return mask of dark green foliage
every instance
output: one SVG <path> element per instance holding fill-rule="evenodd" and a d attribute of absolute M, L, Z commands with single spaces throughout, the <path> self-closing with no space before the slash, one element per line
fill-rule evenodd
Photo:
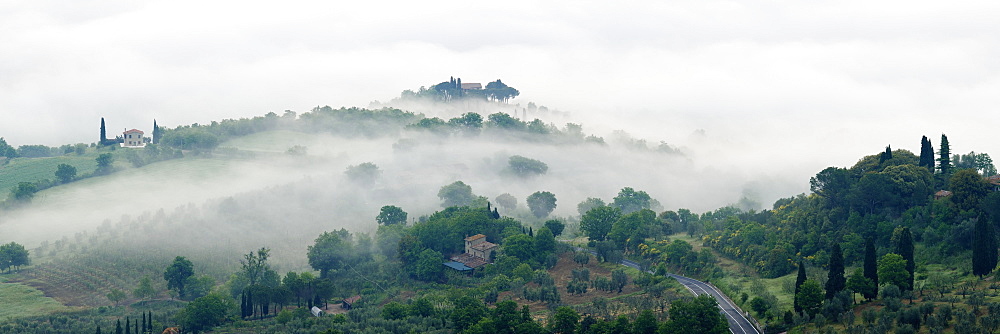
<path fill-rule="evenodd" d="M 525 234 L 516 234 L 505 239 L 502 248 L 504 254 L 515 257 L 522 261 L 526 261 L 534 257 L 535 253 L 535 243 L 533 238 Z"/>
<path fill-rule="evenodd" d="M 795 302 L 800 308 L 801 312 L 805 312 L 812 316 L 816 315 L 819 311 L 823 303 L 824 294 L 820 285 L 817 281 L 807 279 L 800 287 L 798 292 L 795 295 Z"/>
<path fill-rule="evenodd" d="M 17 153 L 16 149 L 8 144 L 3 137 L 0 137 L 0 157 L 5 157 L 8 159 L 12 159 L 17 157 Z"/>
<path fill-rule="evenodd" d="M 107 145 L 107 141 L 106 129 L 105 120 L 102 116 L 101 120 L 100 131 L 99 143 L 102 145 Z"/>
<path fill-rule="evenodd" d="M 95 160 L 97 164 L 97 168 L 94 173 L 98 175 L 106 174 L 110 173 L 113 169 L 114 156 L 109 153 L 100 154 Z"/>
<path fill-rule="evenodd" d="M 449 207 L 428 217 L 426 221 L 415 225 L 409 230 L 409 234 L 415 237 L 415 241 L 419 241 L 421 247 L 431 248 L 443 254 L 454 254 L 464 252 L 464 238 L 472 235 L 481 234 L 486 235 L 488 241 L 496 243 L 506 236 L 520 233 L 521 229 L 520 223 L 510 218 L 493 219 L 491 214 L 480 208 L 458 207 Z M 401 240 L 400 247 L 404 244 Z"/>
<path fill-rule="evenodd" d="M 623 214 L 627 214 L 644 209 L 651 209 L 651 198 L 645 191 L 637 191 L 630 187 L 626 187 L 621 189 L 617 196 L 613 199 L 611 206 L 618 208 L 622 211 Z"/>
<path fill-rule="evenodd" d="M 938 169 L 939 173 L 947 177 L 951 175 L 952 171 L 952 165 L 951 160 L 950 147 L 947 136 L 944 134 L 942 134 L 941 139 L 938 162 Z"/>
<path fill-rule="evenodd" d="M 857 270 L 846 280 L 846 288 L 856 293 L 859 293 L 863 295 L 865 299 L 869 300 L 874 299 L 877 293 L 877 288 L 871 280 L 865 277 L 861 270 Z"/>
<path fill-rule="evenodd" d="M 825 299 L 831 299 L 846 287 L 846 279 L 844 275 L 845 268 L 841 248 L 838 243 L 834 243 L 831 248 L 830 258 L 828 268 L 828 277 L 825 289 L 826 292 Z"/>
<path fill-rule="evenodd" d="M 729 332 L 729 326 L 723 315 L 719 312 L 715 299 L 707 295 L 700 295 L 692 299 L 678 299 L 671 303 L 668 320 L 661 325 L 660 333 L 693 333 L 716 334 L 724 334 Z"/>
<path fill-rule="evenodd" d="M 903 227 L 900 232 L 896 246 L 896 254 L 899 254 L 906 262 L 905 268 L 908 274 L 905 284 L 899 286 L 901 290 L 912 290 L 915 276 L 915 264 L 913 239 L 909 228 Z"/>
<path fill-rule="evenodd" d="M 954 173 L 949 179 L 949 188 L 952 192 L 951 201 L 961 210 L 971 210 L 979 208 L 982 200 L 990 193 L 991 187 L 979 173 L 972 169 L 961 169 Z"/>
<path fill-rule="evenodd" d="M 918 166 L 926 168 L 931 171 L 935 170 L 934 169 L 935 163 L 933 148 L 931 142 L 924 135 L 921 140 L 921 148 L 919 158 Z"/>
<path fill-rule="evenodd" d="M 550 321 L 550 329 L 553 333 L 562 334 L 571 334 L 575 333 L 577 328 L 580 317 L 572 308 L 563 306 L 556 309 L 555 313 L 552 317 L 552 321 Z"/>
<path fill-rule="evenodd" d="M 521 177 L 529 177 L 546 174 L 548 167 L 545 163 L 538 160 L 528 158 L 518 155 L 514 155 L 509 158 L 507 171 L 513 175 Z"/>
<path fill-rule="evenodd" d="M 996 266 L 998 262 L 998 255 L 993 226 L 984 217 L 976 220 L 974 240 L 973 245 L 972 266 L 973 274 L 982 277 L 989 274 Z"/>
<path fill-rule="evenodd" d="M 893 285 L 897 287 L 903 287 L 908 286 L 909 280 L 909 274 L 906 268 L 907 262 L 901 255 L 893 253 L 887 253 L 878 262 L 878 269 L 879 283 L 883 285 Z"/>
<path fill-rule="evenodd" d="M 22 245 L 15 242 L 11 242 L 6 244 L 0 245 L 0 268 L 9 272 L 12 268 L 17 269 L 20 267 L 28 265 L 31 263 L 29 255 L 30 252 Z"/>
<path fill-rule="evenodd" d="M 462 331 L 472 326 L 477 323 L 488 314 L 488 310 L 483 302 L 468 296 L 463 296 L 454 301 L 454 308 L 451 313 L 450 319 L 454 325 L 456 332 Z"/>
<path fill-rule="evenodd" d="M 11 190 L 11 197 L 15 200 L 21 202 L 30 202 L 33 198 L 35 194 L 38 190 L 38 186 L 34 183 L 30 182 L 19 182 L 18 185 Z"/>
<path fill-rule="evenodd" d="M 442 254 L 432 249 L 425 249 L 419 254 L 414 267 L 413 274 L 414 278 L 425 281 L 433 282 L 442 280 L 444 276 L 444 266 L 441 264 L 444 262 L 444 258 Z"/>
<path fill-rule="evenodd" d="M 622 216 L 614 222 L 607 238 L 615 243 L 621 248 L 627 251 L 634 252 L 638 252 L 641 244 L 649 237 L 656 237 L 670 235 L 669 227 L 664 224 L 656 218 L 656 214 L 652 210 L 643 209 Z"/>
<path fill-rule="evenodd" d="M 203 297 L 199 298 L 188 304 L 178 316 L 185 330 L 197 333 L 215 326 L 222 324 L 230 319 L 230 310 L 235 308 L 234 302 L 229 297 L 214 293 Z"/>
<path fill-rule="evenodd" d="M 793 305 L 796 313 L 802 312 L 802 306 L 800 305 L 798 296 L 801 289 L 802 284 L 804 284 L 807 279 L 806 274 L 804 263 L 801 260 L 799 263 L 797 275 L 795 283 L 794 294 L 794 300 Z"/>
<path fill-rule="evenodd" d="M 159 144 L 160 141 L 162 137 L 162 129 L 159 128 L 157 124 L 156 120 L 154 119 L 151 142 L 153 144 Z"/>
<path fill-rule="evenodd" d="M 539 218 L 543 218 L 549 215 L 556 207 L 556 198 L 553 193 L 546 191 L 537 191 L 527 197 L 526 201 L 528 206 L 535 217 Z"/>
<path fill-rule="evenodd" d="M 606 240 L 608 234 L 611 230 L 614 224 L 621 216 L 621 210 L 617 208 L 608 206 L 599 206 L 593 208 L 586 212 L 581 219 L 580 225 L 580 229 L 588 236 L 589 240 L 596 241 L 601 241 Z"/>
<path fill-rule="evenodd" d="M 996 166 L 994 165 L 991 157 L 985 153 L 977 153 L 973 151 L 967 154 L 961 155 L 953 155 L 953 163 L 955 169 L 973 169 L 984 176 L 992 176 L 997 174 Z"/>
<path fill-rule="evenodd" d="M 390 205 L 386 205 L 381 208 L 379 214 L 376 218 L 376 222 L 380 225 L 385 225 L 406 224 L 408 214 L 400 208 L 396 206 Z"/>
<path fill-rule="evenodd" d="M 63 183 L 68 183 L 72 181 L 77 176 L 77 171 L 76 167 L 66 164 L 59 164 L 55 173 L 55 177 L 59 179 Z"/>
<path fill-rule="evenodd" d="M 877 288 L 879 284 L 878 263 L 876 250 L 873 238 L 867 238 L 865 244 L 865 252 L 863 266 L 863 276 L 871 282 L 873 286 L 871 290 L 857 291 L 862 293 L 866 299 L 871 300 L 877 297 Z"/>
<path fill-rule="evenodd" d="M 565 228 L 565 224 L 558 220 L 552 219 L 554 220 L 547 220 L 543 225 L 550 230 L 555 237 L 560 236 Z"/>
<path fill-rule="evenodd" d="M 162 277 L 167 281 L 167 288 L 177 290 L 179 297 L 183 299 L 187 296 L 185 288 L 185 284 L 194 273 L 193 268 L 193 263 L 182 256 L 177 256 L 169 267 L 167 267 Z"/>
<path fill-rule="evenodd" d="M 361 258 L 359 251 L 355 249 L 354 243 L 349 232 L 343 229 L 339 231 L 329 232 L 322 233 L 315 241 L 314 245 L 308 246 L 307 251 L 307 256 L 311 267 L 320 271 L 320 278 L 327 278 L 328 274 L 331 270 L 339 269 Z"/>
<path fill-rule="evenodd" d="M 27 158 L 33 158 L 48 157 L 52 155 L 52 148 L 42 145 L 20 145 L 17 150 L 17 156 Z"/>

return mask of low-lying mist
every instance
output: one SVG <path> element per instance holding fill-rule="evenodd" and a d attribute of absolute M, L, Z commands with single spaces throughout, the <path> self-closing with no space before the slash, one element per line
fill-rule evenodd
<path fill-rule="evenodd" d="M 411 221 L 443 208 L 437 194 L 441 187 L 459 180 L 471 186 L 473 193 L 492 200 L 505 192 L 517 197 L 519 210 L 526 208 L 525 197 L 539 190 L 555 193 L 557 206 L 550 216 L 575 221 L 578 203 L 592 196 L 608 202 L 625 186 L 646 192 L 667 210 L 686 208 L 698 213 L 737 203 L 745 209 L 767 208 L 777 198 L 795 195 L 807 189 L 807 179 L 790 179 L 772 171 L 752 168 L 761 165 L 747 160 L 752 154 L 736 149 L 728 152 L 706 135 L 693 131 L 687 142 L 663 143 L 657 140 L 636 138 L 626 132 L 598 133 L 605 142 L 536 140 L 526 135 L 485 128 L 481 134 L 439 134 L 416 130 L 374 138 L 343 137 L 335 134 L 282 131 L 263 132 L 223 143 L 214 154 L 162 162 L 43 191 L 29 206 L 3 214 L 0 235 L 30 247 L 69 236 L 135 229 L 148 233 L 132 233 L 126 242 L 139 247 L 149 247 L 180 255 L 203 251 L 236 258 L 258 247 L 272 247 L 275 261 L 283 270 L 306 270 L 305 250 L 321 232 L 343 228 L 374 237 L 377 226 L 374 219 L 383 205 L 396 205 L 408 212 Z M 522 178 L 504 172 L 513 154 L 537 160 L 549 166 L 546 174 Z M 347 167 L 368 162 L 377 165 L 381 175 L 372 183 L 359 183 L 345 176 Z M 537 116 L 565 120 L 569 115 L 552 113 Z M 530 224 L 538 223 L 528 216 L 519 215 Z M 298 146 L 298 155 L 283 151 Z"/>

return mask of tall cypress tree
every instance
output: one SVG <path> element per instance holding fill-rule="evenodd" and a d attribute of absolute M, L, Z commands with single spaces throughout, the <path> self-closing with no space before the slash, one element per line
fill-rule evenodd
<path fill-rule="evenodd" d="M 94 333 L 98 334 L 102 334 L 101 329 L 102 328 L 98 325 L 96 329 L 96 332 Z"/>
<path fill-rule="evenodd" d="M 161 131 L 157 124 L 156 120 L 154 118 L 154 121 L 152 133 L 152 143 L 154 144 L 158 144 L 160 139 L 162 135 Z"/>
<path fill-rule="evenodd" d="M 795 284 L 793 304 L 796 313 L 802 312 L 801 306 L 797 297 L 800 290 L 801 285 L 806 281 L 806 273 L 804 263 L 800 260 L 799 262 L 798 271 Z"/>
<path fill-rule="evenodd" d="M 973 274 L 979 276 L 981 280 L 984 276 L 989 274 L 995 268 L 998 263 L 998 255 L 994 232 L 993 228 L 985 217 L 981 217 L 976 221 L 975 228 L 975 233 L 973 243 L 973 256 L 972 258 Z"/>
<path fill-rule="evenodd" d="M 872 281 L 877 288 L 879 283 L 877 269 L 877 258 L 875 245 L 872 238 L 867 238 L 865 245 L 865 251 L 863 269 L 864 277 Z M 870 300 L 877 297 L 876 292 L 872 293 L 864 294 L 865 298 Z"/>
<path fill-rule="evenodd" d="M 892 159 L 892 156 L 891 145 L 888 145 L 885 150 L 880 156 L 880 164 L 881 164 L 888 160 Z"/>
<path fill-rule="evenodd" d="M 116 320 L 116 324 L 115 333 L 118 334 L 123 334 L 123 331 L 120 319 L 118 319 Z"/>
<path fill-rule="evenodd" d="M 106 132 L 105 120 L 102 116 L 101 120 L 100 133 L 100 139 L 99 144 L 104 146 L 107 141 Z"/>
<path fill-rule="evenodd" d="M 946 135 L 942 134 L 940 147 L 939 154 L 938 165 L 938 169 L 940 173 L 946 176 L 950 175 L 952 170 L 950 151 L 950 146 Z"/>
<path fill-rule="evenodd" d="M 934 154 L 933 149 L 930 142 L 926 136 L 922 136 L 921 143 L 921 147 L 919 159 L 918 166 L 927 168 L 933 172 L 934 166 Z"/>
<path fill-rule="evenodd" d="M 826 291 L 826 299 L 831 299 L 839 292 L 845 289 L 846 285 L 846 279 L 844 275 L 845 268 L 843 258 L 841 247 L 838 243 L 833 243 L 829 263 L 828 279 L 825 287 Z"/>
<path fill-rule="evenodd" d="M 124 327 L 125 329 L 125 334 L 131 334 L 131 327 L 130 320 L 127 316 L 126 319 L 126 323 Z"/>
<path fill-rule="evenodd" d="M 912 290 L 913 288 L 915 268 L 914 255 L 914 247 L 911 233 L 908 227 L 903 227 L 900 233 L 897 243 L 895 253 L 900 255 L 907 261 L 906 265 L 906 269 L 908 273 L 908 279 L 905 287 L 899 287 L 903 290 Z"/>

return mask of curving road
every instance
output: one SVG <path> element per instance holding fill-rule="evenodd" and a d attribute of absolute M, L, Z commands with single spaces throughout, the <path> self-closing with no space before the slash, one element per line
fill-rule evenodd
<path fill-rule="evenodd" d="M 673 274 L 668 274 L 679 282 L 695 295 L 707 294 L 715 298 L 721 311 L 725 315 L 730 327 L 730 331 L 735 334 L 761 334 L 750 322 L 747 318 L 743 316 L 735 305 L 719 291 L 711 285 L 697 280 L 682 276 Z M 635 262 L 627 259 L 622 261 L 621 264 L 635 269 L 642 270 L 641 266 Z M 596 252 L 588 250 L 587 251 L 596 256 Z"/>

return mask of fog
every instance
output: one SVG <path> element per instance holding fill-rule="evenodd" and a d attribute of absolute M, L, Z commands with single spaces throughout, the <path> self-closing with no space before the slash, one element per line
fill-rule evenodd
<path fill-rule="evenodd" d="M 0 224 L 0 234 L 31 244 L 98 227 L 106 221 L 192 205 L 201 208 L 231 197 L 240 203 L 277 189 L 313 195 L 263 201 L 274 206 L 253 208 L 282 217 L 282 228 L 303 230 L 295 238 L 341 227 L 371 232 L 379 206 L 395 203 L 415 217 L 438 209 L 437 189 L 459 179 L 487 198 L 509 191 L 521 202 L 533 191 L 546 190 L 557 194 L 556 216 L 574 216 L 576 204 L 588 196 L 610 200 L 624 186 L 647 191 L 667 209 L 688 208 L 699 212 L 736 202 L 746 195 L 766 208 L 776 199 L 808 191 L 808 177 L 827 166 L 850 166 L 862 156 L 882 151 L 886 145 L 917 151 L 921 135 L 927 135 L 937 148 L 941 132 L 949 136 L 953 153 L 1000 152 L 995 133 L 1000 86 L 1000 21 L 995 20 L 1000 4 L 992 2 L 819 2 L 797 3 L 703 1 L 610 3 L 602 2 L 507 2 L 501 9 L 490 3 L 410 2 L 336 3 L 301 1 L 275 3 L 105 0 L 81 3 L 19 2 L 0 5 L 0 135 L 13 145 L 95 142 L 101 117 L 106 117 L 109 129 L 137 128 L 148 133 L 153 119 L 168 127 L 293 110 L 302 113 L 317 105 L 346 106 L 391 105 L 401 91 L 435 84 L 453 76 L 481 84 L 498 79 L 522 91 L 512 104 L 488 110 L 415 105 L 396 105 L 428 116 L 453 117 L 464 111 L 511 111 L 532 101 L 554 111 L 527 115 L 561 127 L 568 122 L 583 124 L 585 132 L 606 138 L 608 146 L 559 146 L 497 141 L 489 137 L 443 140 L 404 133 L 421 144 L 406 152 L 392 151 L 398 137 L 364 140 L 312 135 L 307 145 L 307 158 L 261 154 L 254 160 L 195 161 L 206 174 L 165 180 L 154 176 L 170 168 L 155 165 L 130 171 L 110 182 L 89 178 L 92 187 L 44 191 L 30 209 L 8 214 Z M 508 156 L 517 154 L 547 162 L 550 173 L 529 181 L 505 179 L 498 174 Z M 371 161 L 384 172 L 375 189 L 357 189 L 342 178 L 346 166 Z M 630 151 L 614 140 L 617 129 L 654 146 L 662 141 L 680 149 L 683 155 Z M 294 203 L 325 194 L 322 212 L 303 212 Z"/>

